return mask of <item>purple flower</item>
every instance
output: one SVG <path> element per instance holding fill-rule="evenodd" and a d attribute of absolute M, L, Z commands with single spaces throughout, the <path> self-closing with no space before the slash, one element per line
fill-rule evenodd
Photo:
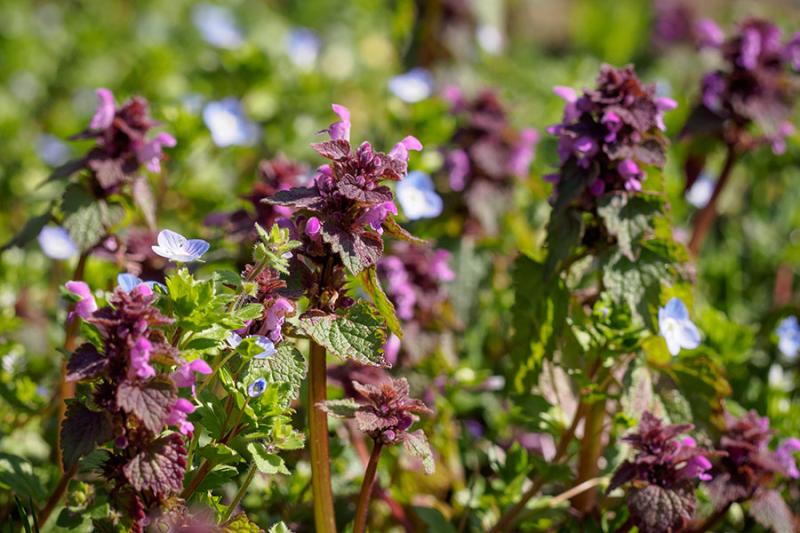
<path fill-rule="evenodd" d="M 248 387 L 248 395 L 253 398 L 260 396 L 265 390 L 267 386 L 266 379 L 262 377 L 257 379 L 251 383 Z"/>
<path fill-rule="evenodd" d="M 441 214 L 443 207 L 443 200 L 435 191 L 433 182 L 428 174 L 416 171 L 410 173 L 396 185 L 396 196 L 405 216 L 410 220 L 415 220 L 427 218 L 435 218 Z"/>
<path fill-rule="evenodd" d="M 362 223 L 370 226 L 379 233 L 383 233 L 382 224 L 390 214 L 397 215 L 398 211 L 396 205 L 391 201 L 387 201 L 370 208 L 364 212 L 360 220 Z"/>
<path fill-rule="evenodd" d="M 579 118 L 581 112 L 578 109 L 576 104 L 577 100 L 577 93 L 573 88 L 564 86 L 555 86 L 552 91 L 566 102 L 564 109 L 563 120 L 564 123 L 569 123 L 573 122 Z"/>
<path fill-rule="evenodd" d="M 112 92 L 108 89 L 104 88 L 100 88 L 95 91 L 99 102 L 95 112 L 90 122 L 89 128 L 93 130 L 104 130 L 110 127 L 113 122 L 116 112 L 114 98 Z"/>
<path fill-rule="evenodd" d="M 614 143 L 617 138 L 617 132 L 619 132 L 623 125 L 619 115 L 613 111 L 608 111 L 603 116 L 601 123 L 607 128 L 607 133 L 603 140 L 608 143 Z"/>
<path fill-rule="evenodd" d="M 184 435 L 188 435 L 192 433 L 194 429 L 193 423 L 187 421 L 187 415 L 192 413 L 195 409 L 194 404 L 188 400 L 183 398 L 178 398 L 173 406 L 171 411 L 166 420 L 167 424 L 177 426 L 180 433 Z"/>
<path fill-rule="evenodd" d="M 449 185 L 453 191 L 462 191 L 466 186 L 466 179 L 470 172 L 470 162 L 469 157 L 464 149 L 455 149 L 448 153 L 445 165 L 449 173 Z"/>
<path fill-rule="evenodd" d="M 319 235 L 321 230 L 321 225 L 319 219 L 316 217 L 310 217 L 306 222 L 304 231 L 308 236 L 313 238 Z"/>
<path fill-rule="evenodd" d="M 283 297 L 279 297 L 266 309 L 265 322 L 265 328 L 269 337 L 273 342 L 277 343 L 282 341 L 282 335 L 281 330 L 286 316 L 294 312 L 294 306 L 289 300 Z"/>
<path fill-rule="evenodd" d="M 520 137 L 518 141 L 512 149 L 507 164 L 508 169 L 511 174 L 518 177 L 525 177 L 528 173 L 531 164 L 534 158 L 536 144 L 540 138 L 537 130 L 530 128 L 525 128 L 520 133 Z"/>
<path fill-rule="evenodd" d="M 641 181 L 644 177 L 644 173 L 639 168 L 635 161 L 627 159 L 619 163 L 617 170 L 624 180 L 624 188 L 629 191 L 641 191 Z"/>
<path fill-rule="evenodd" d="M 387 282 L 387 291 L 395 306 L 398 317 L 404 320 L 412 320 L 414 313 L 414 307 L 416 303 L 416 294 L 410 280 L 409 274 L 400 258 L 393 256 L 388 256 L 383 259 L 380 264 L 380 268 Z"/>
<path fill-rule="evenodd" d="M 409 156 L 409 151 L 421 151 L 424 147 L 417 138 L 413 136 L 406 136 L 403 140 L 396 144 L 389 153 L 389 157 L 400 160 L 407 163 Z"/>
<path fill-rule="evenodd" d="M 77 246 L 71 238 L 67 230 L 59 226 L 48 225 L 43 227 L 37 238 L 39 244 L 44 254 L 51 259 L 61 260 L 65 260 L 77 255 L 79 251 Z"/>
<path fill-rule="evenodd" d="M 717 48 L 721 46 L 725 39 L 724 33 L 717 23 L 711 19 L 707 18 L 696 21 L 695 28 L 696 39 L 700 47 L 708 47 Z"/>
<path fill-rule="evenodd" d="M 79 281 L 70 281 L 65 284 L 66 289 L 80 298 L 80 299 L 75 305 L 73 312 L 82 318 L 87 319 L 96 311 L 98 307 L 90 288 L 85 282 Z"/>
<path fill-rule="evenodd" d="M 390 366 L 394 366 L 397 362 L 401 346 L 401 339 L 393 333 L 390 334 L 383 347 L 385 359 Z"/>
<path fill-rule="evenodd" d="M 222 100 L 209 102 L 203 110 L 203 119 L 211 134 L 214 144 L 219 147 L 238 146 L 249 146 L 255 144 L 259 136 L 258 126 L 248 119 L 240 102 L 236 98 L 230 97 Z"/>
<path fill-rule="evenodd" d="M 407 103 L 416 103 L 428 98 L 433 93 L 433 79 L 430 73 L 426 70 L 422 68 L 415 68 L 404 74 L 396 76 L 390 79 L 388 86 L 390 91 L 396 96 Z"/>
<path fill-rule="evenodd" d="M 698 479 L 702 481 L 709 481 L 713 478 L 709 472 L 712 468 L 712 464 L 708 458 L 702 455 L 692 455 L 680 473 L 684 477 L 690 479 Z M 683 437 L 679 442 L 679 447 L 675 454 L 682 455 L 686 449 L 691 454 L 693 449 L 697 447 L 696 441 L 690 437 Z"/>
<path fill-rule="evenodd" d="M 800 33 L 798 31 L 786 45 L 784 55 L 785 60 L 790 62 L 790 63 L 795 70 L 800 70 Z"/>
<path fill-rule="evenodd" d="M 775 458 L 781 466 L 785 475 L 792 479 L 800 479 L 800 471 L 794 458 L 794 454 L 800 451 L 800 439 L 796 438 L 789 438 L 782 441 L 776 449 L 775 454 Z"/>
<path fill-rule="evenodd" d="M 142 336 L 136 339 L 130 349 L 130 359 L 129 378 L 137 377 L 143 379 L 153 378 L 156 375 L 155 370 L 149 363 L 153 345 L 147 338 Z"/>
<path fill-rule="evenodd" d="M 160 232 L 157 239 L 158 245 L 152 246 L 152 250 L 158 255 L 179 263 L 198 261 L 208 250 L 210 246 L 208 242 L 200 239 L 186 239 L 184 236 L 167 229 Z"/>
<path fill-rule="evenodd" d="M 195 393 L 196 374 L 208 375 L 212 373 L 212 369 L 203 359 L 196 359 L 190 362 L 182 364 L 179 368 L 172 373 L 172 378 L 176 386 L 181 387 L 191 387 L 193 397 Z"/>
<path fill-rule="evenodd" d="M 664 122 L 664 112 L 669 111 L 676 109 L 678 105 L 676 101 L 670 98 L 666 97 L 655 97 L 655 103 L 658 110 L 656 117 L 657 126 L 660 130 L 664 131 L 666 130 L 666 126 Z"/>
<path fill-rule="evenodd" d="M 438 249 L 434 251 L 432 256 L 429 261 L 429 269 L 434 278 L 438 281 L 446 283 L 455 280 L 455 274 L 449 265 L 452 255 L 449 251 L 442 249 Z"/>
<path fill-rule="evenodd" d="M 141 163 L 146 165 L 147 169 L 153 172 L 161 172 L 160 160 L 162 159 L 163 147 L 173 147 L 177 144 L 175 138 L 170 134 L 162 132 L 157 134 L 155 138 L 145 143 L 138 151 L 137 155 Z"/>
<path fill-rule="evenodd" d="M 338 140 L 340 139 L 349 141 L 350 137 L 351 124 L 350 119 L 350 112 L 348 108 L 344 106 L 336 104 L 332 104 L 332 108 L 335 114 L 338 115 L 341 120 L 330 125 L 326 131 L 328 132 L 332 140 Z"/>

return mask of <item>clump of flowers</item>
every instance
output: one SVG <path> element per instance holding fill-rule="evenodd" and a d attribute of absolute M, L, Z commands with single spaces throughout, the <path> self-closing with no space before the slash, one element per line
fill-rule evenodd
<path fill-rule="evenodd" d="M 149 513 L 154 512 L 167 500 L 181 492 L 186 464 L 185 436 L 192 435 L 194 428 L 186 417 L 196 409 L 192 399 L 196 374 L 210 374 L 211 367 L 201 359 L 185 361 L 166 338 L 162 328 L 174 322 L 153 306 L 157 297 L 147 284 L 138 284 L 129 291 L 118 287 L 110 297 L 107 305 L 98 309 L 86 284 L 71 282 L 67 288 L 80 298 L 75 311 L 98 332 L 100 344 L 84 343 L 70 357 L 67 368 L 67 380 L 80 383 L 78 398 L 69 404 L 61 430 L 61 442 L 65 471 L 76 467 L 80 458 L 101 445 L 110 455 L 102 467 L 111 500 L 133 531 L 143 531 Z"/>
<path fill-rule="evenodd" d="M 621 68 L 604 65 L 601 69 L 595 89 L 585 90 L 581 96 L 569 87 L 556 87 L 554 92 L 567 102 L 562 122 L 547 130 L 558 137 L 559 171 L 544 178 L 556 184 L 556 196 L 566 195 L 575 199 L 584 209 L 591 210 L 595 205 L 595 198 L 612 191 L 641 191 L 646 166 L 664 167 L 667 140 L 663 133 L 664 127 L 663 114 L 677 105 L 674 100 L 656 96 L 655 86 L 644 84 L 637 78 L 632 66 Z"/>
<path fill-rule="evenodd" d="M 426 338 L 453 325 L 447 309 L 448 296 L 445 284 L 454 280 L 455 275 L 449 265 L 451 254 L 443 249 L 437 249 L 415 244 L 402 242 L 393 246 L 391 255 L 385 256 L 378 264 L 378 275 L 385 284 L 387 295 L 394 306 L 398 316 L 404 323 L 404 334 L 415 347 L 436 343 L 426 342 Z M 392 335 L 387 343 L 386 350 L 386 359 L 393 364 L 397 361 L 401 344 L 399 338 Z M 414 354 L 417 358 L 423 355 L 418 349 Z"/>
<path fill-rule="evenodd" d="M 785 138 L 794 132 L 790 119 L 798 87 L 796 72 L 800 66 L 800 36 L 795 36 L 785 41 L 779 27 L 765 20 L 749 19 L 739 25 L 737 33 L 725 40 L 720 29 L 711 32 L 719 37 L 705 41 L 704 46 L 718 50 L 725 63 L 723 67 L 706 74 L 702 82 L 702 98 L 687 122 L 684 133 L 688 135 L 711 135 L 730 146 L 747 148 L 766 143 L 771 144 L 774 154 L 781 154 L 785 149 Z M 748 131 L 752 123 L 759 127 L 760 134 L 754 138 Z"/>
<path fill-rule="evenodd" d="M 457 116 L 458 126 L 445 153 L 445 165 L 450 189 L 461 197 L 472 219 L 471 224 L 487 225 L 482 213 L 486 210 L 487 199 L 506 195 L 513 184 L 513 178 L 527 176 L 539 136 L 536 130 L 529 128 L 518 131 L 510 124 L 506 110 L 495 92 L 488 90 L 481 91 L 474 99 L 467 99 L 459 88 L 451 86 L 445 89 L 444 97 L 450 102 L 452 111 Z"/>
<path fill-rule="evenodd" d="M 680 531 L 690 522 L 695 509 L 696 501 L 694 492 L 697 480 L 706 481 L 711 479 L 709 472 L 712 466 L 708 458 L 711 452 L 699 447 L 691 437 L 681 435 L 693 428 L 691 424 L 667 425 L 649 412 L 644 412 L 637 432 L 628 435 L 623 438 L 634 450 L 634 457 L 623 462 L 615 473 L 609 486 L 609 490 L 628 484 L 627 504 L 633 522 L 641 531 L 654 533 L 659 532 Z"/>

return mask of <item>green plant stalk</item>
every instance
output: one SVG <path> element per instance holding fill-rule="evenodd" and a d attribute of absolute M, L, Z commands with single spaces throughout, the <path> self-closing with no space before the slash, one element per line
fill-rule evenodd
<path fill-rule="evenodd" d="M 596 477 L 599 471 L 598 461 L 602 452 L 602 438 L 606 401 L 597 401 L 588 407 L 584 427 L 584 434 L 582 439 L 578 461 L 578 468 L 576 484 L 580 484 Z M 575 496 L 572 500 L 573 505 L 581 515 L 588 514 L 597 504 L 597 490 L 587 490 Z"/>
<path fill-rule="evenodd" d="M 364 533 L 366 528 L 367 516 L 378 465 L 383 445 L 380 441 L 375 441 L 371 452 L 360 491 L 355 516 L 353 533 Z"/>
<path fill-rule="evenodd" d="M 312 341 L 310 352 L 308 395 L 308 428 L 312 475 L 312 496 L 315 524 L 317 533 L 336 533 L 336 527 L 332 491 L 331 487 L 330 458 L 328 436 L 328 424 L 327 413 L 318 406 L 325 401 L 327 396 L 326 353 L 325 348 Z"/>
<path fill-rule="evenodd" d="M 256 470 L 256 466 L 255 462 L 252 462 L 243 481 L 230 505 L 229 505 L 222 518 L 222 523 L 228 520 L 233 512 L 240 503 L 255 475 Z"/>
<path fill-rule="evenodd" d="M 44 507 L 37 517 L 37 522 L 44 526 L 50 516 L 64 495 L 72 478 L 77 473 L 78 465 L 77 463 L 67 471 L 63 473 L 56 488 L 49 498 Z"/>

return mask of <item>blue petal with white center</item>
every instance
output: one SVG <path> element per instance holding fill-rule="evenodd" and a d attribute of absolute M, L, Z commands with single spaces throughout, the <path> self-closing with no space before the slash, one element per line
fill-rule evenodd
<path fill-rule="evenodd" d="M 793 315 L 782 320 L 779 325 L 776 331 L 779 340 L 778 347 L 782 354 L 786 357 L 791 360 L 795 359 L 800 351 L 800 324 L 797 317 Z"/>
<path fill-rule="evenodd" d="M 248 386 L 248 395 L 253 398 L 260 396 L 265 390 L 267 386 L 266 378 L 259 378 L 254 381 Z"/>
<path fill-rule="evenodd" d="M 71 238 L 67 230 L 59 226 L 45 226 L 41 231 L 37 239 L 40 246 L 44 254 L 51 259 L 61 260 L 65 260 L 77 255 L 79 251 L 77 246 Z"/>
<path fill-rule="evenodd" d="M 422 68 L 414 68 L 406 73 L 391 78 L 388 85 L 390 92 L 402 100 L 409 103 L 415 103 L 426 99 L 431 96 L 434 88 L 434 83 L 431 74 L 426 70 Z"/>
<path fill-rule="evenodd" d="M 406 217 L 411 220 L 434 218 L 440 215 L 443 209 L 443 200 L 436 192 L 430 175 L 417 171 L 409 173 L 406 177 L 397 183 L 396 192 L 396 197 Z"/>
<path fill-rule="evenodd" d="M 666 341 L 669 352 L 673 356 L 677 355 L 681 349 L 693 349 L 699 346 L 701 339 L 700 332 L 694 323 L 690 320 L 688 311 L 684 303 L 678 298 L 671 298 L 666 306 L 659 308 L 658 319 L 660 333 Z"/>
<path fill-rule="evenodd" d="M 183 236 L 173 231 L 167 229 L 160 232 L 157 238 L 158 245 L 152 246 L 152 250 L 158 255 L 164 257 L 173 261 L 183 263 L 196 261 L 207 252 L 210 246 L 208 242 L 200 239 L 187 239 Z"/>
<path fill-rule="evenodd" d="M 192 20 L 195 26 L 201 34 L 204 40 L 216 47 L 227 49 L 234 49 L 240 47 L 244 41 L 244 37 L 231 12 L 224 7 L 202 3 L 195 6 L 192 12 Z"/>
<path fill-rule="evenodd" d="M 259 130 L 256 124 L 248 119 L 240 102 L 236 98 L 230 97 L 222 100 L 209 102 L 203 110 L 203 119 L 211 134 L 213 142 L 219 147 L 236 146 L 251 146 L 259 139 Z"/>

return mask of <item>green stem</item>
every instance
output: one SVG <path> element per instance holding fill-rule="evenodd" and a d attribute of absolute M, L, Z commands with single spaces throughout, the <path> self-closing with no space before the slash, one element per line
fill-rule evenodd
<path fill-rule="evenodd" d="M 589 406 L 586 417 L 578 462 L 578 470 L 576 484 L 582 483 L 596 477 L 599 470 L 598 461 L 602 451 L 602 436 L 606 402 L 601 400 L 596 402 Z M 572 501 L 573 505 L 580 514 L 584 515 L 595 507 L 597 498 L 597 490 L 587 490 L 575 496 Z"/>
<path fill-rule="evenodd" d="M 364 533 L 366 527 L 367 515 L 378 464 L 383 444 L 379 441 L 375 441 L 373 447 L 365 473 L 358 500 L 355 517 L 353 533 Z"/>
<path fill-rule="evenodd" d="M 56 507 L 65 493 L 70 481 L 75 475 L 77 473 L 78 465 L 77 463 L 67 471 L 63 473 L 56 488 L 49 498 L 44 507 L 37 517 L 38 523 L 44 526 L 52 512 Z"/>
<path fill-rule="evenodd" d="M 325 348 L 311 341 L 308 395 L 308 428 L 312 475 L 312 497 L 316 529 L 317 533 L 336 533 L 336 528 L 331 483 L 329 446 L 328 439 L 328 421 L 326 412 L 320 408 L 319 404 L 325 402 L 327 395 L 326 354 Z"/>
<path fill-rule="evenodd" d="M 254 461 L 250 466 L 245 477 L 234 498 L 224 514 L 222 518 L 222 522 L 228 520 L 233 512 L 240 503 L 255 475 L 256 469 L 256 465 Z"/>

